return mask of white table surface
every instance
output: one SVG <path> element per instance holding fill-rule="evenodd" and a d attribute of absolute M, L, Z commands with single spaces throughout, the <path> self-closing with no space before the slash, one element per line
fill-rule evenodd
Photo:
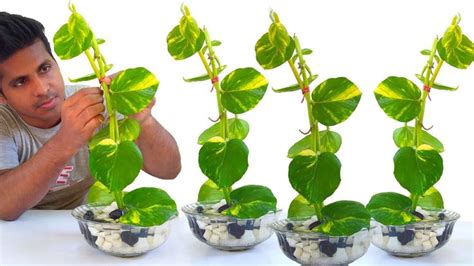
<path fill-rule="evenodd" d="M 131 258 L 118 258 L 106 254 L 89 246 L 81 234 L 77 223 L 70 214 L 70 211 L 46 211 L 32 210 L 27 212 L 16 221 L 12 222 L 0 221 L 0 265 L 21 264 L 148 264 L 164 265 L 162 264 L 227 265 L 237 264 L 256 265 L 270 264 L 275 265 L 297 265 L 281 252 L 275 235 L 263 243 L 250 250 L 238 252 L 229 252 L 217 250 L 206 245 L 195 238 L 190 231 L 185 216 L 181 213 L 177 222 L 173 224 L 172 231 L 168 240 L 160 247 L 142 256 Z M 367 253 L 353 264 L 362 265 L 473 265 L 473 222 L 460 221 L 456 225 L 451 238 L 447 244 L 439 250 L 426 256 L 417 258 L 399 258 L 391 256 L 374 246 L 370 247 Z"/>

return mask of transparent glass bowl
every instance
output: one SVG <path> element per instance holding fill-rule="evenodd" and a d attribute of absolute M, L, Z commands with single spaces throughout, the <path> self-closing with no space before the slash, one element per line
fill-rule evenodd
<path fill-rule="evenodd" d="M 99 206 L 91 204 L 79 206 L 72 211 L 72 216 L 78 221 L 81 232 L 88 243 L 93 247 L 108 254 L 121 257 L 131 257 L 141 255 L 162 245 L 168 238 L 171 228 L 171 224 L 176 218 L 176 216 L 171 218 L 166 222 L 158 226 L 143 227 L 126 224 L 88 220 L 84 218 L 84 214 L 88 211 L 95 211 L 103 208 L 105 206 Z"/>
<path fill-rule="evenodd" d="M 452 233 L 454 226 L 460 215 L 455 212 L 447 210 L 429 210 L 426 212 L 437 215 L 443 213 L 445 219 L 433 221 L 425 221 L 404 225 L 384 225 L 372 219 L 371 226 L 373 227 L 372 234 L 372 243 L 376 246 L 392 255 L 403 257 L 415 257 L 424 255 L 432 252 L 440 248 L 447 243 Z"/>
<path fill-rule="evenodd" d="M 206 208 L 215 204 L 194 203 L 183 206 L 181 210 L 185 213 L 189 223 L 190 228 L 196 238 L 209 245 L 218 249 L 231 251 L 244 250 L 249 249 L 266 240 L 272 235 L 273 231 L 270 225 L 277 220 L 281 210 L 275 212 L 271 212 L 265 215 L 255 219 L 238 219 L 233 217 L 214 214 L 207 214 L 198 212 L 198 208 Z"/>
<path fill-rule="evenodd" d="M 305 220 L 296 220 L 284 219 L 271 224 L 278 238 L 279 244 L 281 249 L 286 256 L 295 262 L 306 265 L 346 265 L 356 260 L 365 254 L 370 244 L 370 234 L 369 230 L 364 228 L 360 231 L 349 236 L 330 236 L 320 233 L 308 231 L 293 231 L 293 227 L 299 227 L 303 224 Z M 287 225 L 292 223 L 292 227 Z"/>

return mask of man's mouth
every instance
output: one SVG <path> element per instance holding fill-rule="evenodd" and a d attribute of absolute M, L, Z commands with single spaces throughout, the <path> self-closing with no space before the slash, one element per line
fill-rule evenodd
<path fill-rule="evenodd" d="M 52 97 L 46 101 L 40 104 L 39 107 L 40 108 L 49 110 L 50 109 L 54 108 L 56 105 L 57 100 L 56 102 L 57 97 L 55 96 L 53 97 Z"/>

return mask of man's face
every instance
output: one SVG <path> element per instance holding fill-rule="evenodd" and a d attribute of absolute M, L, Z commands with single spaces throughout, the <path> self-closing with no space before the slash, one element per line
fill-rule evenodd
<path fill-rule="evenodd" d="M 7 104 L 17 112 L 25 122 L 32 126 L 40 128 L 51 128 L 60 122 L 61 115 L 60 113 L 61 107 L 64 101 L 64 83 L 58 66 L 56 62 L 47 51 L 42 42 L 38 40 L 31 45 L 18 51 L 0 65 L 0 81 L 1 91 Z"/>

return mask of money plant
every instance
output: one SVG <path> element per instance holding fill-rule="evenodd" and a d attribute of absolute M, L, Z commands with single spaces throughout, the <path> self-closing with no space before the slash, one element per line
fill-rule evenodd
<path fill-rule="evenodd" d="M 225 70 L 226 66 L 221 64 L 219 59 L 215 52 L 215 47 L 221 45 L 220 41 L 212 40 L 206 27 L 201 28 L 191 15 L 187 6 L 181 5 L 182 16 L 178 25 L 173 28 L 167 37 L 168 52 L 176 60 L 183 60 L 197 54 L 206 71 L 203 75 L 192 78 L 183 78 L 187 82 L 193 82 L 210 80 L 212 84 L 212 91 L 216 94 L 218 117 L 214 124 L 204 131 L 198 138 L 198 144 L 202 145 L 199 152 L 199 167 L 208 180 L 201 186 L 198 196 L 198 202 L 213 202 L 225 199 L 227 206 L 219 213 L 226 215 L 241 218 L 257 218 L 271 211 L 276 211 L 276 199 L 269 188 L 258 185 L 248 185 L 233 189 L 233 185 L 242 178 L 248 168 L 248 157 L 249 151 L 244 141 L 249 131 L 249 124 L 238 116 L 256 107 L 267 90 L 268 82 L 263 75 L 253 68 L 239 68 L 229 73 L 220 81 L 219 74 Z M 234 115 L 230 118 L 230 114 Z"/>
<path fill-rule="evenodd" d="M 69 8 L 71 14 L 67 23 L 61 26 L 54 36 L 54 51 L 60 59 L 67 60 L 85 54 L 93 70 L 93 73 L 77 79 L 70 79 L 71 82 L 81 82 L 89 80 L 98 79 L 103 92 L 108 119 L 101 130 L 89 141 L 89 168 L 92 176 L 98 181 L 91 190 L 89 198 L 96 199 L 97 203 L 108 204 L 115 201 L 124 214 L 119 218 L 121 223 L 143 226 L 159 225 L 165 222 L 171 217 L 177 214 L 176 204 L 165 191 L 157 188 L 139 188 L 127 193 L 123 192 L 124 188 L 133 182 L 138 175 L 143 165 L 143 157 L 138 147 L 134 142 L 140 134 L 140 126 L 138 122 L 127 117 L 143 110 L 150 104 L 158 87 L 159 82 L 153 74 L 143 67 L 131 68 L 121 71 L 111 81 L 106 73 L 113 67 L 106 62 L 104 55 L 100 52 L 99 45 L 105 41 L 97 38 L 82 15 L 77 12 L 74 5 L 70 3 Z M 119 120 L 120 116 L 125 118 Z"/>
<path fill-rule="evenodd" d="M 288 212 L 288 218 L 295 219 L 301 219 L 316 215 L 319 222 L 312 230 L 330 235 L 350 235 L 369 226 L 370 215 L 362 204 L 354 201 L 344 200 L 331 203 L 326 205 L 325 200 L 335 192 L 341 181 L 340 175 L 341 163 L 335 153 L 339 150 L 342 142 L 340 134 L 333 131 L 331 127 L 343 122 L 354 112 L 361 98 L 361 92 L 353 82 L 344 77 L 330 78 L 322 82 L 311 91 L 310 87 L 317 77 L 306 63 L 304 56 L 312 53 L 311 49 L 302 49 L 299 40 L 296 35 L 291 37 L 275 12 L 271 10 L 270 15 L 272 22 L 268 31 L 257 41 L 255 48 L 257 61 L 265 69 L 274 69 L 286 63 L 289 67 L 297 83 L 287 87 L 273 90 L 278 93 L 300 91 L 303 95 L 302 103 L 306 102 L 309 126 L 309 130 L 304 137 L 295 143 L 288 151 L 288 157 L 292 159 L 288 173 L 290 184 L 300 194 L 291 202 Z"/>
<path fill-rule="evenodd" d="M 375 97 L 382 110 L 390 117 L 405 124 L 393 132 L 393 140 L 399 149 L 394 156 L 394 175 L 399 184 L 411 194 L 407 196 L 392 192 L 379 193 L 373 196 L 367 206 L 373 218 L 386 225 L 401 225 L 420 221 L 421 217 L 416 211 L 417 206 L 427 209 L 444 209 L 443 199 L 439 191 L 433 187 L 441 178 L 443 170 L 443 160 L 440 154 L 445 150 L 442 142 L 426 131 L 430 130 L 424 124 L 425 107 L 432 89 L 448 91 L 456 91 L 458 87 L 447 86 L 435 82 L 442 67 L 446 63 L 454 68 L 465 69 L 471 64 L 474 58 L 474 46 L 470 39 L 462 33 L 461 27 L 459 26 L 460 16 L 455 16 L 441 38 L 435 37 L 431 49 L 424 50 L 420 53 L 428 58 L 420 74 L 415 75 L 422 84 L 421 88 L 409 79 L 402 77 L 390 76 L 380 83 L 375 90 Z"/>

